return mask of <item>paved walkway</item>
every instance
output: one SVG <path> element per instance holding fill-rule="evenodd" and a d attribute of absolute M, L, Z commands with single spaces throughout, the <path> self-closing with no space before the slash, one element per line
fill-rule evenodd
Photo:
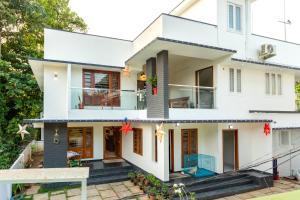
<path fill-rule="evenodd" d="M 109 184 L 93 185 L 87 187 L 88 200 L 101 200 L 130 199 L 148 199 L 146 195 L 143 194 L 143 191 L 140 190 L 138 186 L 134 186 L 130 181 L 126 181 L 122 182 L 113 183 Z M 37 187 L 33 187 L 25 192 L 29 197 L 33 197 L 33 200 L 81 200 L 81 195 L 80 197 L 81 192 L 80 188 L 77 188 L 52 192 L 44 193 L 37 194 Z"/>
<path fill-rule="evenodd" d="M 88 186 L 88 200 L 100 200 L 129 199 L 148 199 L 139 188 L 138 186 L 134 186 L 130 181 L 120 182 L 114 183 Z M 246 193 L 240 194 L 219 199 L 217 200 L 242 200 L 265 196 L 275 194 L 296 190 L 300 190 L 300 184 L 296 182 L 287 180 L 280 180 L 274 182 L 274 187 L 264 189 Z M 33 197 L 33 200 L 80 200 L 80 195 L 81 193 L 80 188 L 76 188 L 67 190 L 63 190 L 52 192 L 37 194 L 38 188 L 37 186 L 34 186 L 25 192 L 30 196 Z"/>

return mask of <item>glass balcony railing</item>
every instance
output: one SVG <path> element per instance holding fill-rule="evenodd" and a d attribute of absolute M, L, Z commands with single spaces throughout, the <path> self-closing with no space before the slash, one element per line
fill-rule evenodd
<path fill-rule="evenodd" d="M 206 109 L 211 109 L 215 108 L 215 88 L 213 87 L 193 86 L 187 85 L 169 84 L 169 108 L 184 108 L 195 109 L 199 108 Z"/>
<path fill-rule="evenodd" d="M 145 90 L 141 90 L 137 91 L 133 90 L 116 90 L 100 88 L 71 88 L 71 109 L 110 109 L 133 110 L 141 110 L 146 108 L 146 94 Z"/>

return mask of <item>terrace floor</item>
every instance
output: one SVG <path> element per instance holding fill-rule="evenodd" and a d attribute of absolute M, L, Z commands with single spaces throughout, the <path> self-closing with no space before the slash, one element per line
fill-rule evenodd
<path fill-rule="evenodd" d="M 92 200 L 125 199 L 148 199 L 146 195 L 142 193 L 138 186 L 134 186 L 130 181 L 124 181 L 115 183 L 96 185 L 92 185 L 88 186 L 88 199 Z M 271 195 L 300 189 L 300 183 L 293 181 L 283 179 L 278 181 L 274 181 L 274 187 L 264 189 L 236 195 L 223 198 L 217 200 L 242 200 Z M 37 193 L 38 186 L 34 186 L 29 189 L 26 192 L 28 199 L 39 200 L 80 200 L 80 188 L 67 189 L 51 192 L 41 193 Z"/>

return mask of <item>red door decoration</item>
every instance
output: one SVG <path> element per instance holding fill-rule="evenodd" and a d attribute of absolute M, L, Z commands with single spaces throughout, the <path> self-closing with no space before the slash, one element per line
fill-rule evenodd
<path fill-rule="evenodd" d="M 121 130 L 123 134 L 127 135 L 129 132 L 133 131 L 130 121 L 129 123 L 126 117 L 125 120 L 123 121 L 125 121 L 122 125 L 121 129 L 119 130 Z"/>
<path fill-rule="evenodd" d="M 269 134 L 270 134 L 270 124 L 269 123 L 265 123 L 264 128 L 264 132 L 266 136 Z"/>

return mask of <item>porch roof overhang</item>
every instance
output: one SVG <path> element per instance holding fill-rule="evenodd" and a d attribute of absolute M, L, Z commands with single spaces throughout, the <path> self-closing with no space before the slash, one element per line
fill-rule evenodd
<path fill-rule="evenodd" d="M 229 49 L 218 47 L 212 46 L 196 43 L 188 42 L 177 40 L 159 37 L 157 37 L 149 43 L 143 48 L 137 52 L 125 62 L 127 66 L 128 65 L 136 65 L 141 66 L 145 64 L 148 59 L 152 57 L 156 57 L 156 54 L 163 50 L 167 50 L 170 54 L 197 58 L 209 60 L 213 60 L 228 56 L 230 56 L 236 52 L 236 50 Z"/>
<path fill-rule="evenodd" d="M 220 119 L 200 120 L 185 120 L 175 119 L 177 120 L 171 119 L 129 119 L 127 120 L 131 122 L 146 123 L 167 123 L 165 124 L 172 123 L 271 123 L 272 121 L 273 120 L 267 119 Z M 58 123 L 79 122 L 124 122 L 124 119 L 26 119 L 22 121 L 24 122 L 23 123 Z"/>
<path fill-rule="evenodd" d="M 86 63 L 76 62 L 61 60 L 46 59 L 32 58 L 28 58 L 28 61 L 34 74 L 38 84 L 41 90 L 43 91 L 44 83 L 44 67 L 45 65 L 52 66 L 62 67 L 67 65 L 68 64 L 80 66 L 86 66 L 98 68 L 100 69 L 105 68 L 109 68 L 110 70 L 114 69 L 118 69 L 119 70 L 124 68 L 124 66 L 113 66 L 100 64 L 90 63 Z"/>

